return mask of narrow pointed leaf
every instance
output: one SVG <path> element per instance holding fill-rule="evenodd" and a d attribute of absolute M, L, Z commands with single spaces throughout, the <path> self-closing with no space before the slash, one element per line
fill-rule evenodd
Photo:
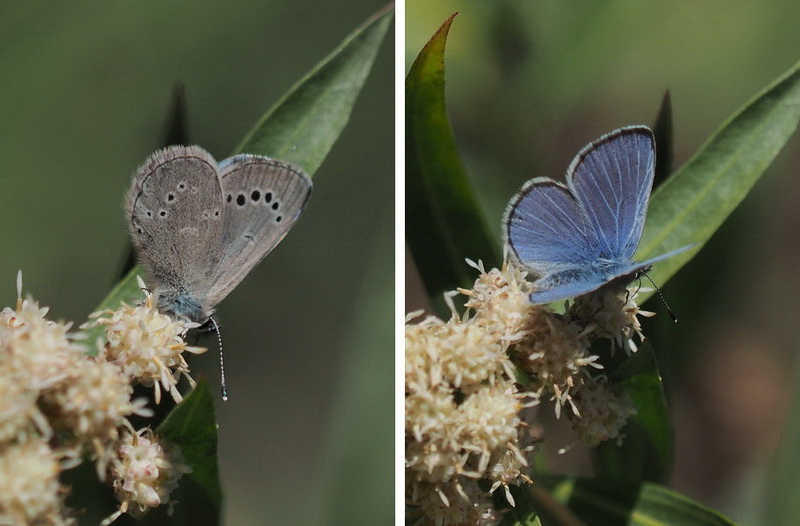
<path fill-rule="evenodd" d="M 659 187 L 653 194 L 641 244 L 636 258 L 643 260 L 685 245 L 697 243 L 695 248 L 655 265 L 651 272 L 654 281 L 663 284 L 696 253 L 744 198 L 797 128 L 800 117 L 800 64 L 797 64 L 755 97 L 723 125 L 716 132 L 691 160 Z"/>
<path fill-rule="evenodd" d="M 566 505 L 579 518 L 589 525 L 620 526 L 735 526 L 735 524 L 721 514 L 665 487 L 653 483 L 632 484 L 593 479 L 570 478 L 550 479 L 541 478 L 540 482 L 551 489 L 555 498 Z M 544 526 L 548 526 L 547 522 L 543 521 Z"/>
<path fill-rule="evenodd" d="M 668 89 L 664 94 L 660 108 L 653 128 L 656 144 L 656 162 L 653 188 L 660 186 L 672 172 L 672 167 L 674 154 L 673 147 L 673 128 L 671 96 Z"/>
<path fill-rule="evenodd" d="M 393 14 L 393 4 L 389 4 L 350 35 L 326 58 L 313 69 L 261 118 L 254 128 L 237 147 L 234 153 L 251 153 L 265 155 L 296 163 L 311 175 L 321 164 L 348 121 L 353 107 L 373 63 L 377 52 L 389 27 Z"/>
<path fill-rule="evenodd" d="M 467 285 L 474 281 L 475 271 L 465 264 L 465 258 L 482 259 L 488 268 L 499 265 L 499 250 L 483 219 L 476 197 L 459 158 L 446 110 L 445 100 L 444 55 L 448 33 L 455 13 L 437 31 L 419 54 L 411 68 L 406 80 L 406 239 L 428 294 L 434 301 L 438 301 L 444 291 Z"/>

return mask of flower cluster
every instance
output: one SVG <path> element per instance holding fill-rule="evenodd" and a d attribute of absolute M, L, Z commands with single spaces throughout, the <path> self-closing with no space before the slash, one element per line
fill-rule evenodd
<path fill-rule="evenodd" d="M 157 299 L 154 294 L 146 292 L 146 299 L 143 304 L 136 306 L 123 305 L 115 310 L 107 310 L 91 314 L 90 318 L 96 321 L 84 325 L 83 329 L 98 326 L 104 326 L 108 342 L 103 349 L 104 357 L 121 368 L 124 376 L 130 380 L 154 387 L 156 404 L 160 401 L 162 388 L 171 394 L 177 404 L 182 398 L 176 386 L 181 374 L 185 375 L 193 388 L 195 383 L 188 373 L 189 369 L 182 352 L 186 351 L 195 354 L 203 353 L 207 349 L 189 346 L 184 342 L 183 337 L 189 329 L 197 327 L 197 323 L 172 318 L 159 312 L 156 308 Z M 141 289 L 146 290 L 145 285 L 141 278 L 137 278 Z"/>
<path fill-rule="evenodd" d="M 17 282 L 18 296 L 16 307 L 0 310 L 0 524 L 31 525 L 69 525 L 77 523 L 63 501 L 69 490 L 58 481 L 62 471 L 76 466 L 88 457 L 95 462 L 99 477 L 104 480 L 109 472 L 111 485 L 122 487 L 131 478 L 117 468 L 130 453 L 131 436 L 146 436 L 149 444 L 155 440 L 149 430 L 136 433 L 128 420 L 131 415 L 152 416 L 144 399 L 132 399 L 132 380 L 146 381 L 148 376 L 131 374 L 134 361 L 145 371 L 160 370 L 160 380 L 173 378 L 170 367 L 185 373 L 185 361 L 166 361 L 163 357 L 185 350 L 199 351 L 188 347 L 174 334 L 175 327 L 160 321 L 149 297 L 136 320 L 125 305 L 111 315 L 117 325 L 107 324 L 109 343 L 96 357 L 89 356 L 79 333 L 72 333 L 70 324 L 47 320 L 48 311 L 30 298 L 22 299 L 20 275 Z M 153 499 L 144 487 L 146 480 L 136 482 L 137 491 L 123 495 L 118 491 L 124 512 L 132 504 L 152 506 L 169 503 L 169 492 L 178 476 L 187 470 L 179 463 L 170 465 L 170 456 L 160 449 L 150 455 L 148 473 L 156 473 L 157 484 L 151 486 L 159 498 Z M 150 356 L 157 365 L 145 366 L 143 356 Z M 135 329 L 124 335 L 125 324 Z M 123 347 L 125 354 L 114 354 Z"/>
<path fill-rule="evenodd" d="M 596 373 L 603 367 L 591 349 L 593 339 L 611 339 L 612 345 L 635 353 L 634 335 L 642 336 L 637 316 L 650 314 L 638 310 L 632 293 L 607 288 L 577 300 L 562 315 L 545 306 L 532 305 L 529 299 L 532 288 L 525 272 L 511 263 L 488 271 L 479 263 L 467 262 L 481 273 L 472 288 L 445 295 L 452 313 L 447 321 L 431 316 L 422 318 L 419 313 L 408 315 L 405 334 L 405 372 L 406 492 L 408 505 L 416 507 L 424 518 L 422 524 L 496 524 L 500 518 L 491 505 L 490 494 L 502 487 L 509 505 L 515 505 L 508 486 L 528 482 L 528 457 L 537 439 L 532 435 L 525 409 L 552 400 L 557 418 L 565 407 L 579 440 L 593 446 L 606 439 L 621 439 L 620 430 L 635 411 L 629 398 L 617 392 L 605 377 Z M 459 316 L 452 300 L 459 293 L 467 298 L 465 314 Z M 491 486 L 489 494 L 480 490 L 478 481 L 487 481 Z"/>

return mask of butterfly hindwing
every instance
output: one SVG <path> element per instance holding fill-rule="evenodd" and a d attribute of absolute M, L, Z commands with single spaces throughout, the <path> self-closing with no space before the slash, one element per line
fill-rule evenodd
<path fill-rule="evenodd" d="M 163 290 L 190 292 L 205 290 L 209 285 L 209 269 L 218 266 L 217 248 L 222 230 L 222 191 L 216 161 L 204 150 L 198 147 L 174 146 L 155 152 L 135 172 L 132 185 L 126 199 L 126 208 L 130 233 L 140 261 L 156 284 Z"/>
<path fill-rule="evenodd" d="M 283 238 L 298 219 L 310 195 L 312 184 L 310 178 L 299 168 L 289 163 L 257 155 L 238 155 L 221 162 L 219 167 L 222 183 L 225 219 L 220 239 L 222 244 L 222 257 L 208 294 L 209 303 L 213 305 L 222 300 Z"/>

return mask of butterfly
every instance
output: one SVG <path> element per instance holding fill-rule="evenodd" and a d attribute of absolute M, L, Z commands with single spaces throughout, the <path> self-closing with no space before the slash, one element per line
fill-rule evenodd
<path fill-rule="evenodd" d="M 538 276 L 529 299 L 535 304 L 543 304 L 584 295 L 608 285 L 625 286 L 657 262 L 673 256 L 695 246 L 689 245 L 642 262 L 633 261 L 633 256 L 640 242 L 654 177 L 655 141 L 651 130 L 644 126 L 628 126 L 608 133 L 583 148 L 568 168 L 565 184 L 546 177 L 539 177 L 528 181 L 509 203 L 503 220 L 504 236 L 511 257 Z"/>
<path fill-rule="evenodd" d="M 219 163 L 205 150 L 197 146 L 172 146 L 153 153 L 136 171 L 125 203 L 131 237 L 139 259 L 157 293 L 159 310 L 176 317 L 202 323 L 210 319 L 215 307 L 283 238 L 297 221 L 311 193 L 312 181 L 300 168 L 289 163 L 262 156 L 246 154 L 234 156 Z"/>

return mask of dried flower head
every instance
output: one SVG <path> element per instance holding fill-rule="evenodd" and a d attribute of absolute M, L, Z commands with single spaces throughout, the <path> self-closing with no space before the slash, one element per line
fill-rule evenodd
<path fill-rule="evenodd" d="M 132 307 L 124 304 L 117 309 L 93 313 L 90 317 L 96 320 L 83 327 L 104 326 L 108 341 L 103 350 L 106 359 L 118 365 L 126 377 L 140 382 L 144 385 L 154 387 L 156 403 L 160 402 L 161 388 L 170 393 L 175 401 L 179 402 L 182 398 L 177 388 L 177 383 L 183 373 L 194 387 L 194 381 L 189 375 L 189 368 L 182 354 L 185 351 L 195 354 L 203 353 L 207 349 L 187 345 L 183 339 L 189 328 L 198 327 L 196 323 L 172 318 L 159 312 L 156 307 L 157 298 L 145 288 L 144 282 L 138 277 L 141 289 L 145 291 L 146 299 L 141 305 Z"/>
<path fill-rule="evenodd" d="M 59 431 L 68 432 L 77 440 L 86 443 L 95 449 L 94 453 L 102 457 L 109 444 L 118 438 L 119 429 L 128 424 L 127 417 L 132 414 L 143 416 L 152 416 L 152 411 L 146 408 L 146 399 L 131 400 L 133 388 L 116 365 L 101 359 L 86 357 L 74 364 L 66 380 L 44 393 L 40 402 L 53 428 Z"/>
<path fill-rule="evenodd" d="M 44 438 L 29 436 L 26 440 L 4 446 L 0 451 L 0 524 L 20 526 L 35 526 L 42 525 L 65 526 L 76 524 L 64 504 L 64 498 L 68 490 L 58 482 L 61 470 L 59 455 L 52 450 Z"/>
<path fill-rule="evenodd" d="M 110 462 L 109 473 L 117 498 L 121 502 L 120 509 L 104 521 L 103 526 L 110 524 L 123 513 L 128 513 L 136 517 L 141 517 L 153 508 L 162 505 L 169 505 L 168 513 L 171 514 L 174 502 L 170 498 L 170 492 L 177 487 L 178 481 L 183 474 L 192 472 L 190 468 L 184 464 L 178 446 L 165 447 L 161 439 L 148 428 L 144 428 L 135 433 L 126 434 L 118 444 L 115 458 Z"/>
<path fill-rule="evenodd" d="M 620 392 L 613 387 L 604 375 L 585 379 L 580 389 L 575 391 L 574 402 L 580 411 L 580 418 L 572 416 L 572 425 L 580 441 L 594 447 L 603 441 L 615 439 L 620 446 L 624 437 L 620 432 L 621 428 L 626 424 L 629 418 L 638 413 L 629 395 L 625 392 Z"/>
<path fill-rule="evenodd" d="M 603 288 L 593 293 L 575 299 L 570 308 L 567 316 L 572 322 L 586 326 L 592 339 L 602 338 L 611 340 L 613 350 L 618 347 L 624 349 L 627 354 L 635 353 L 638 349 L 634 340 L 635 335 L 639 337 L 640 341 L 644 341 L 645 337 L 642 332 L 639 316 L 648 317 L 655 316 L 654 312 L 644 311 L 639 308 L 636 302 L 636 298 L 639 292 L 650 291 L 638 287 L 634 289 Z"/>

